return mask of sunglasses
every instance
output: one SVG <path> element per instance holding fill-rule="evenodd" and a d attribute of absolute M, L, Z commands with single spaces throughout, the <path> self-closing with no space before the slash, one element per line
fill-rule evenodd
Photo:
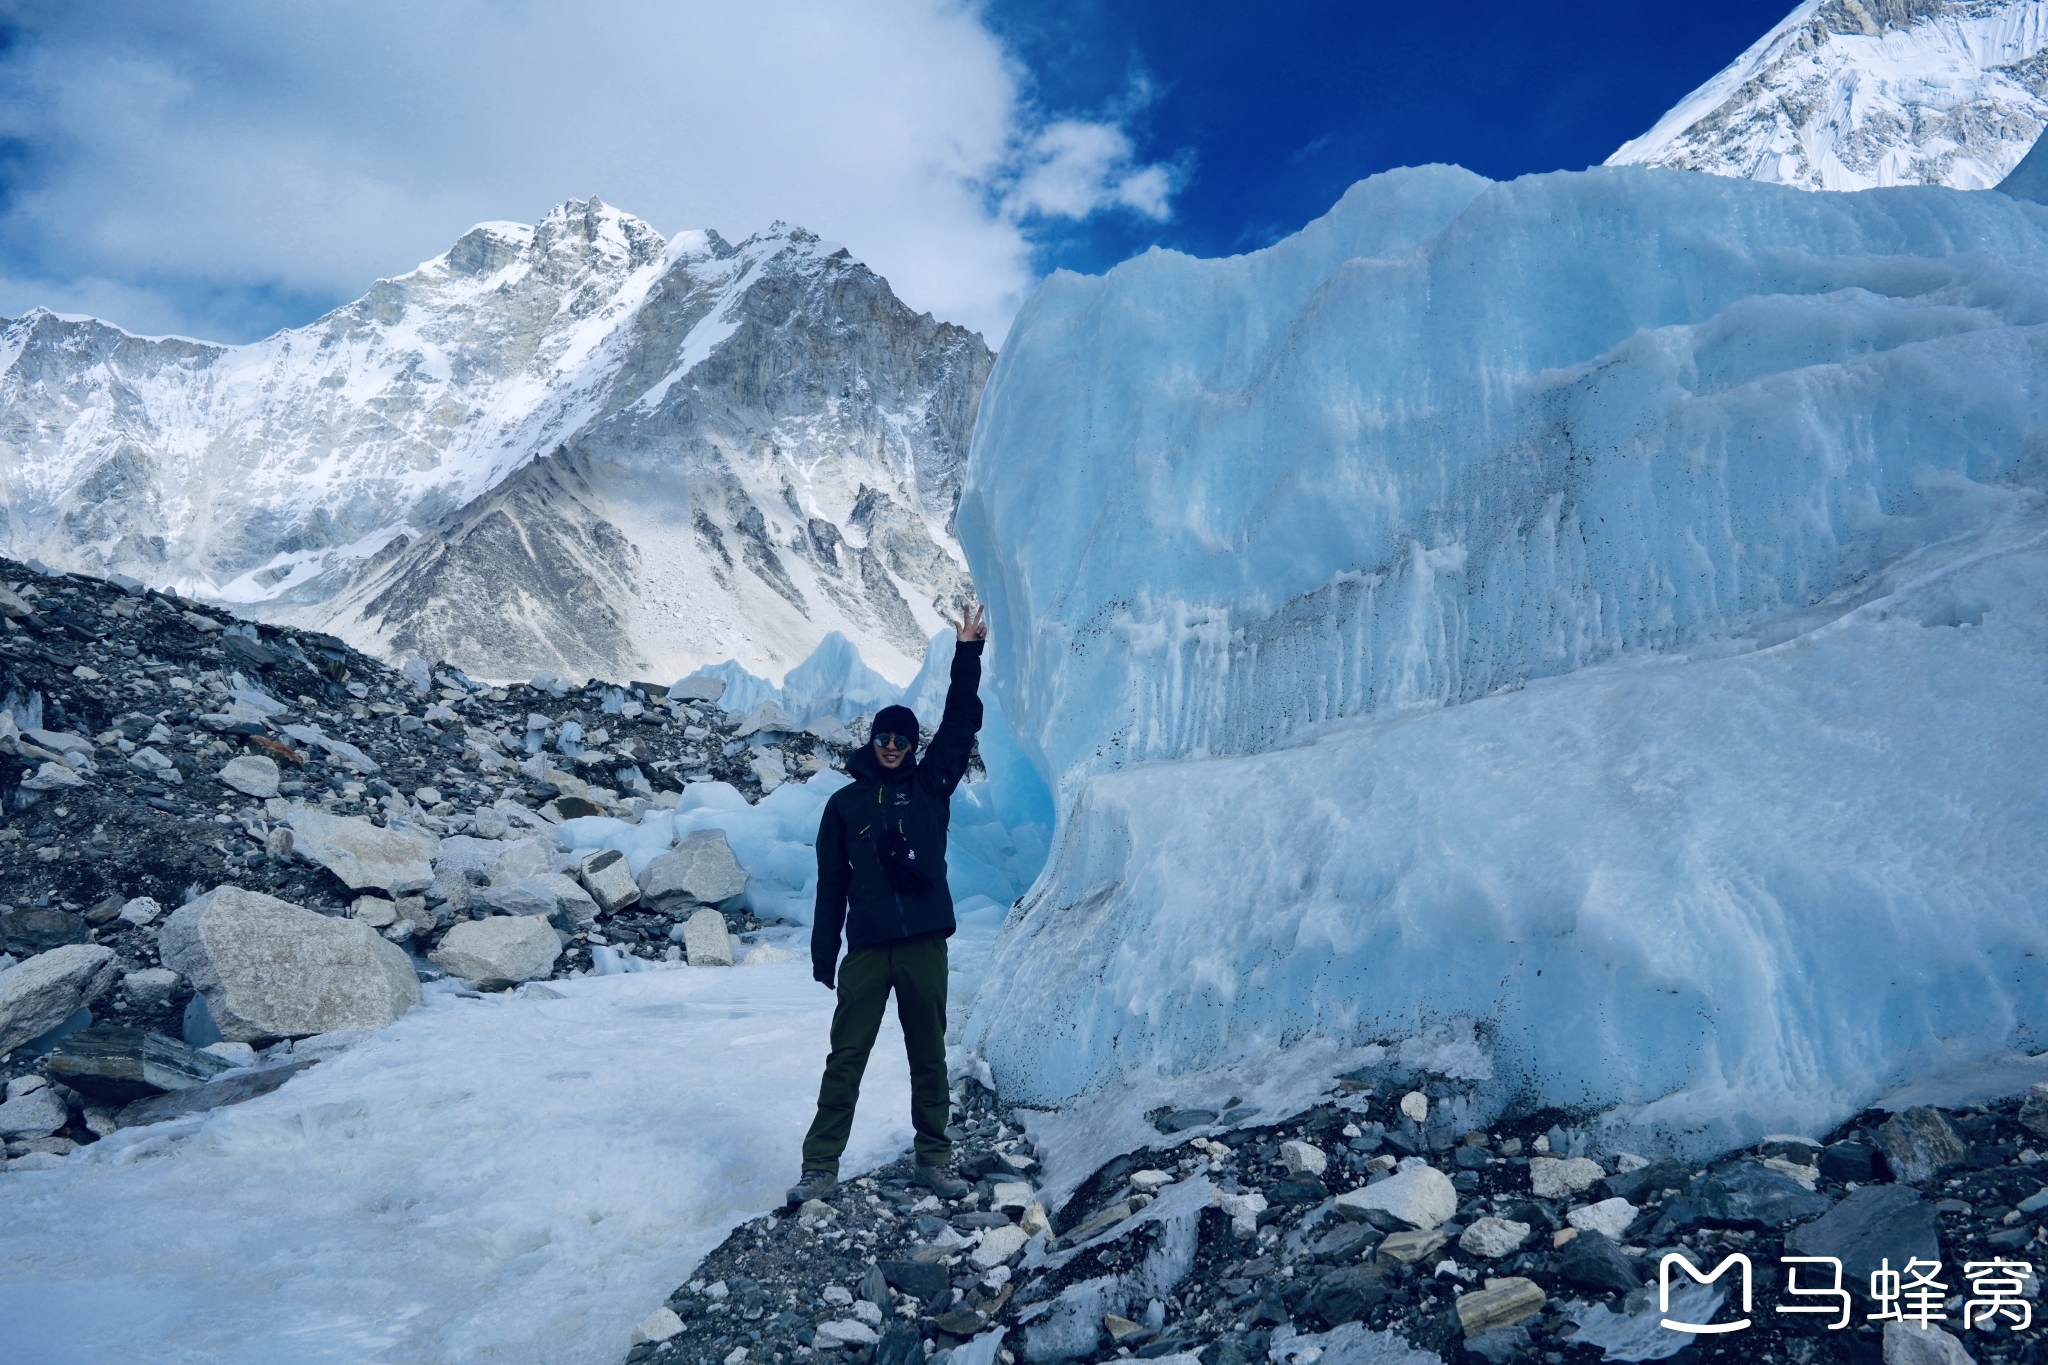
<path fill-rule="evenodd" d="M 878 748 L 889 750 L 909 750 L 915 747 L 915 739 L 907 736 L 886 733 L 873 736 L 873 743 Z"/>

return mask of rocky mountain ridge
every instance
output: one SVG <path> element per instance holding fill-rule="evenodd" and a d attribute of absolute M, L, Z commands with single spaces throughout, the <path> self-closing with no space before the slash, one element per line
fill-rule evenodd
<path fill-rule="evenodd" d="M 1606 164 L 1645 164 L 1829 191 L 1921 184 L 1972 190 L 1997 187 L 2048 126 L 2048 7 L 2039 0 L 1807 0 L 1743 55 L 1673 108 L 1652 129 L 1615 151 Z"/>
<path fill-rule="evenodd" d="M 608 815 L 631 827 L 687 804 L 744 810 L 784 784 L 838 767 L 855 737 L 835 721 L 803 732 L 770 706 L 744 717 L 716 707 L 722 684 L 569 683 L 547 678 L 505 689 L 475 682 L 451 667 L 390 669 L 329 635 L 252 627 L 196 602 L 74 575 L 46 575 L 0 560 L 0 1034 L 0 1069 L 13 1079 L 57 1076 L 82 1096 L 78 1117 L 35 1106 L 0 1119 L 12 1159 L 59 1158 L 105 1131 L 258 1095 L 323 1046 L 305 1040 L 381 1026 L 418 1001 L 418 984 L 454 976 L 495 989 L 557 977 L 737 962 L 759 951 L 746 871 L 718 828 L 690 831 L 635 875 L 618 851 L 571 848 L 560 827 L 574 819 Z M 277 961 L 282 942 L 305 945 L 306 961 Z M 221 1073 L 262 1063 L 263 1080 Z"/>
<path fill-rule="evenodd" d="M 562 669 L 672 678 L 727 657 L 777 676 L 836 628 L 883 671 L 906 680 L 967 579 L 950 527 L 979 392 L 994 358 L 976 335 L 912 312 L 843 249 L 783 224 L 734 246 L 705 230 L 665 240 L 648 225 L 596 199 L 563 204 L 539 224 L 482 223 L 443 254 L 311 324 L 243 347 L 133 336 L 105 323 L 39 311 L 0 326 L 0 540 L 14 556 L 99 575 L 120 573 L 280 623 L 332 632 L 372 652 L 447 659 L 481 677 L 516 678 Z"/>

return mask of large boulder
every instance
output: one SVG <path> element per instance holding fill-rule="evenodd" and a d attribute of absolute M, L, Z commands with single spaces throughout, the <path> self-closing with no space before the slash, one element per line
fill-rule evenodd
<path fill-rule="evenodd" d="M 564 933 L 574 933 L 594 923 L 598 912 L 598 906 L 575 879 L 561 873 L 544 873 L 478 889 L 471 897 L 472 905 L 481 905 L 501 915 L 543 917 Z"/>
<path fill-rule="evenodd" d="M 67 1040 L 47 1058 L 48 1073 L 90 1099 L 109 1105 L 124 1105 L 140 1098 L 199 1086 L 232 1066 L 225 1059 L 194 1049 L 180 1041 L 139 1028 L 101 1023 Z"/>
<path fill-rule="evenodd" d="M 381 889 L 398 896 L 423 891 L 433 882 L 432 860 L 440 841 L 431 835 L 406 829 L 381 828 L 362 818 L 337 816 L 318 810 L 299 810 L 288 816 L 296 853 L 329 869 L 352 890 Z"/>
<path fill-rule="evenodd" d="M 0 974 L 0 1055 L 56 1027 L 81 1008 L 91 1004 L 112 987 L 120 974 L 113 949 L 91 944 L 70 944 L 44 952 Z"/>
<path fill-rule="evenodd" d="M 165 923 L 158 939 L 163 964 L 185 976 L 205 1000 L 207 1010 L 224 1040 L 249 1042 L 265 1038 L 306 1036 L 346 1028 L 382 1028 L 420 1002 L 419 982 L 407 955 L 360 921 L 320 916 L 288 902 L 233 886 L 222 886 L 178 909 Z"/>
<path fill-rule="evenodd" d="M 52 1088 L 46 1086 L 15 1094 L 0 1106 L 0 1137 L 11 1139 L 26 1139 L 46 1136 L 65 1126 L 68 1121 L 68 1107 Z"/>
<path fill-rule="evenodd" d="M 672 849 L 652 860 L 637 878 L 641 894 L 650 903 L 681 900 L 713 905 L 739 895 L 746 886 L 746 874 L 739 866 L 722 830 L 710 829 L 691 832 Z"/>
<path fill-rule="evenodd" d="M 734 943 L 723 914 L 716 909 L 708 907 L 698 911 L 687 920 L 684 926 L 684 947 L 690 966 L 733 966 L 735 960 Z"/>
<path fill-rule="evenodd" d="M 603 913 L 610 914 L 639 899 L 641 894 L 623 853 L 615 849 L 597 852 L 584 860 L 578 869 L 581 882 Z"/>
<path fill-rule="evenodd" d="M 501 916 L 483 920 L 463 921 L 450 929 L 430 958 L 452 975 L 484 985 L 501 986 L 548 977 L 562 949 L 555 930 L 539 916 Z"/>
<path fill-rule="evenodd" d="M 90 942 L 91 931 L 82 917 L 55 908 L 29 907 L 0 914 L 0 948 L 17 955 L 39 954 L 63 945 Z"/>

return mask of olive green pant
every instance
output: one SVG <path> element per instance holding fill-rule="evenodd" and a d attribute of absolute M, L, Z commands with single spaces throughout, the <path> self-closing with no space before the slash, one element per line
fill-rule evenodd
<path fill-rule="evenodd" d="M 945 1037 L 948 961 L 945 937 L 934 934 L 847 953 L 837 972 L 837 1004 L 830 1032 L 831 1047 L 820 1086 L 817 1113 L 803 1145 L 802 1169 L 836 1171 L 848 1143 L 861 1082 L 892 989 L 909 1059 L 915 1154 L 921 1163 L 942 1165 L 951 1160 L 951 1145 L 944 1132 L 949 1119 Z"/>

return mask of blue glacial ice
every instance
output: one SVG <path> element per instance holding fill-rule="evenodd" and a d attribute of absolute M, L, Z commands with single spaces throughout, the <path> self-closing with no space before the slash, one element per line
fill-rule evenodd
<path fill-rule="evenodd" d="M 1832 1123 L 1899 1080 L 2048 1039 L 2048 881 L 2037 853 L 2048 833 L 2048 509 L 2048 209 L 1998 193 L 1906 188 L 1827 196 L 1679 172 L 1618 168 L 1497 183 L 1441 166 L 1375 176 L 1302 233 L 1255 254 L 1210 262 L 1155 250 L 1097 279 L 1056 274 L 1021 311 L 984 396 L 959 524 L 977 584 L 993 608 L 995 694 L 1061 802 L 1053 860 L 1000 943 L 968 1034 L 1009 1094 L 1050 1103 L 1117 1086 L 1149 1094 L 1306 1041 L 1391 1042 L 1461 1018 L 1478 1021 L 1496 1091 L 1595 1108 L 1691 1148 Z"/>

